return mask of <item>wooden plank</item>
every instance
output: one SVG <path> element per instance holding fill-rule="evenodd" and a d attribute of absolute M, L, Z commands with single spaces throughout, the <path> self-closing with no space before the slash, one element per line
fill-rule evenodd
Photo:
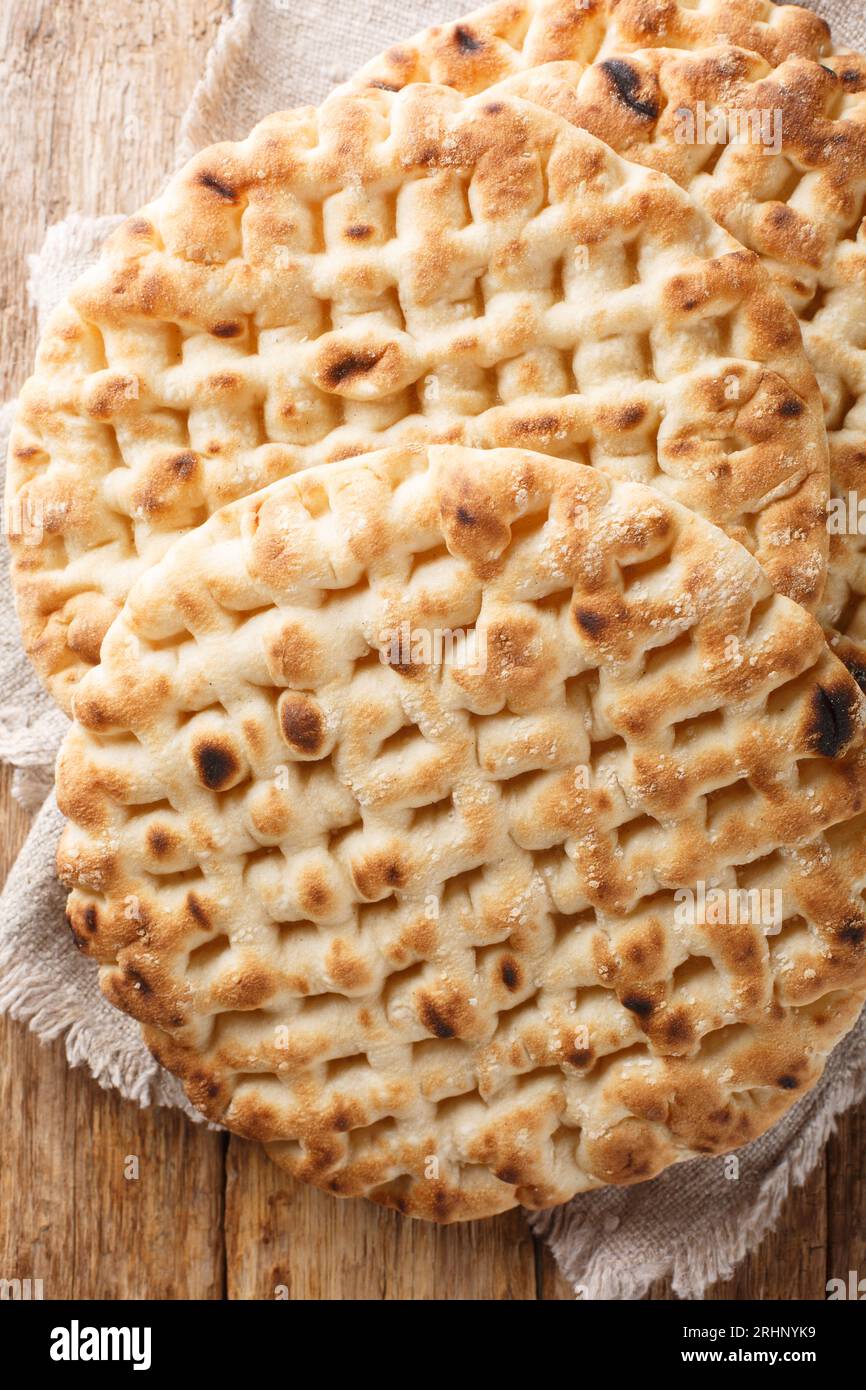
<path fill-rule="evenodd" d="M 222 1225 L 223 1139 L 169 1111 L 145 1111 L 99 1088 L 82 1070 L 70 1071 L 61 1042 L 45 1048 L 19 1024 L 0 1018 L 0 1214 L 0 1278 L 42 1279 L 44 1297 L 220 1297 L 223 1285 Z M 25 836 L 29 821 L 10 795 L 11 769 L 0 768 L 0 876 L 5 874 Z M 138 1178 L 128 1178 L 130 1156 L 138 1159 Z"/>
<path fill-rule="evenodd" d="M 0 317 L 0 397 L 4 398 L 23 381 L 35 344 L 35 330 L 26 292 L 26 253 L 38 250 L 46 226 L 74 209 L 91 215 L 133 210 L 158 191 L 173 168 L 179 125 L 221 18 L 230 8 L 229 0 L 135 0 L 106 0 L 82 4 L 80 0 L 6 0 L 0 8 L 0 88 L 4 95 L 0 165 L 4 195 L 0 207 L 0 281 L 8 288 Z"/>
<path fill-rule="evenodd" d="M 0 1277 L 43 1280 L 44 1298 L 218 1298 L 223 1290 L 222 1193 L 223 1143 L 220 1136 L 192 1124 L 176 1112 L 143 1109 L 99 1088 L 82 1070 L 70 1071 L 61 1042 L 45 1048 L 18 1024 L 0 1019 L 0 1112 L 5 1118 L 0 1131 Z"/>
<path fill-rule="evenodd" d="M 177 1111 L 141 1109 L 116 1095 L 98 1093 L 93 1081 L 78 1072 L 71 1111 L 72 1187 L 75 1204 L 75 1253 L 72 1297 L 215 1299 L 224 1295 L 223 1226 L 224 1138 L 219 1134 L 193 1124 Z"/>
<path fill-rule="evenodd" d="M 100 1089 L 82 1071 L 70 1072 L 61 1043 L 45 1049 L 19 1024 L 0 1019 L 0 1278 L 42 1278 L 45 1297 L 220 1297 L 223 1289 L 222 1197 L 224 1140 L 168 1111 L 144 1111 Z M 0 276 L 6 291 L 0 305 L 0 400 L 15 392 L 27 373 L 35 345 L 35 326 L 26 295 L 27 253 L 39 248 L 46 225 L 73 210 L 94 213 L 133 209 L 157 190 L 172 167 L 179 121 L 229 0 L 136 0 L 81 4 L 79 0 L 8 0 L 0 9 L 0 80 L 5 99 L 0 117 Z M 0 777 L 0 840 L 4 874 L 24 837 L 28 821 L 9 795 L 11 775 L 5 768 Z M 139 1178 L 127 1180 L 123 1160 L 131 1154 L 139 1157 Z"/>
<path fill-rule="evenodd" d="M 854 1271 L 858 1280 L 866 1280 L 866 1101 L 841 1117 L 837 1133 L 830 1141 L 827 1153 L 828 1182 L 827 1187 L 827 1209 L 828 1229 L 826 1271 L 826 1280 L 838 1278 L 848 1281 L 850 1271 Z"/>
<path fill-rule="evenodd" d="M 546 1301 L 574 1301 L 576 1297 L 573 1287 L 562 1275 L 549 1247 L 542 1240 L 536 1241 L 538 1274 L 539 1296 Z"/>
<path fill-rule="evenodd" d="M 765 1237 L 758 1248 L 737 1269 L 732 1279 L 719 1283 L 707 1291 L 707 1297 L 730 1300 L 765 1300 L 824 1299 L 826 1230 L 826 1164 L 821 1160 L 804 1186 L 793 1190 L 789 1195 L 775 1229 Z"/>
<path fill-rule="evenodd" d="M 533 1300 L 536 1296 L 534 1245 L 525 1219 L 516 1211 L 488 1221 L 441 1227 L 406 1219 L 363 1201 L 341 1201 L 289 1178 L 255 1146 L 233 1137 L 229 1142 L 226 1190 L 226 1248 L 229 1298 L 270 1299 L 280 1296 L 296 1300 Z"/>
<path fill-rule="evenodd" d="M 0 764 L 0 883 L 4 880 L 29 830 L 30 818 L 11 795 L 13 773 L 10 767 Z"/>

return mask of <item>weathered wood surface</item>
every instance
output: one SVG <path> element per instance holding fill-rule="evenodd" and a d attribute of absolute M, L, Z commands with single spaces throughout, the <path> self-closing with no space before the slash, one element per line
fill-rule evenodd
<path fill-rule="evenodd" d="M 0 1019 L 0 1277 L 42 1278 L 46 1298 L 144 1297 L 343 1299 L 569 1299 L 572 1295 L 546 1251 L 536 1246 L 519 1214 L 442 1231 L 402 1220 L 363 1203 L 344 1204 L 290 1182 L 252 1145 L 214 1134 L 166 1111 L 139 1111 L 67 1067 L 61 1044 L 43 1049 L 22 1026 Z M 0 205 L 0 369 L 3 400 L 21 385 L 35 345 L 33 317 L 26 296 L 26 255 L 38 249 L 46 226 L 74 209 L 91 214 L 133 209 L 157 190 L 172 163 L 180 119 L 229 0 L 6 0 L 0 8 L 0 157 L 4 197 Z M 779 1228 L 717 1293 L 725 1298 L 823 1298 L 827 1278 L 866 1270 L 866 1108 L 845 1118 L 821 1165 L 803 1189 L 791 1195 Z M 4 873 L 26 833 L 27 821 L 9 794 L 10 776 L 0 776 L 0 843 Z M 138 1159 L 138 1177 L 127 1177 L 130 1156 Z M 666 1285 L 657 1286 L 652 1297 L 671 1297 Z"/>

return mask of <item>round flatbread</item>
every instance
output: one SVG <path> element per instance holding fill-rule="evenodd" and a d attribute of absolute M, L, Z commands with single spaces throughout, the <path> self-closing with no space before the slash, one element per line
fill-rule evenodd
<path fill-rule="evenodd" d="M 499 0 L 450 23 L 433 26 L 396 45 L 366 64 L 355 80 L 397 91 L 412 82 L 432 82 L 450 86 L 466 94 L 477 93 L 512 75 L 550 62 L 575 61 L 585 64 L 651 47 L 701 49 L 722 41 L 751 50 L 777 65 L 793 54 L 818 60 L 833 51 L 828 21 L 808 9 L 764 0 L 702 0 L 684 5 L 675 0 Z"/>
<path fill-rule="evenodd" d="M 831 456 L 830 561 L 821 615 L 834 648 L 866 689 L 866 325 L 866 235 L 862 229 L 866 185 L 866 57 L 849 51 L 835 52 L 817 17 L 796 8 L 729 4 L 682 11 L 677 5 L 592 4 L 583 19 L 570 4 L 511 6 L 492 6 L 452 25 L 430 30 L 367 65 L 354 81 L 395 86 L 424 76 L 472 93 L 507 78 L 504 89 L 525 96 L 599 136 L 627 158 L 664 171 L 684 187 L 743 244 L 759 253 L 775 282 L 799 314 L 806 348 L 823 393 Z"/>
<path fill-rule="evenodd" d="M 818 61 L 792 57 L 775 69 L 754 53 L 721 46 L 698 54 L 656 49 L 587 66 L 565 63 L 544 66 L 509 80 L 505 88 L 542 104 L 603 138 L 627 158 L 666 173 L 686 189 L 724 227 L 760 256 L 773 280 L 799 316 L 807 355 L 816 371 L 823 398 L 830 451 L 831 498 L 827 522 L 830 539 L 828 579 L 820 613 L 832 643 L 862 687 L 866 688 L 866 233 L 866 56 L 848 52 Z"/>
<path fill-rule="evenodd" d="M 817 604 L 826 573 L 827 459 L 821 403 L 793 315 L 758 263 L 664 176 L 624 162 L 590 135 L 516 97 L 464 99 L 448 89 L 418 84 L 397 94 L 374 88 L 335 95 L 321 107 L 271 116 L 242 143 L 211 147 L 189 163 L 154 204 L 124 224 L 46 327 L 34 374 L 22 392 L 10 446 L 8 490 L 16 597 L 26 646 L 41 675 L 66 710 L 79 677 L 98 660 L 102 637 L 137 576 L 177 539 L 228 501 L 296 471 L 393 443 L 430 440 L 488 447 L 527 445 L 658 486 L 722 527 L 756 554 L 776 587 L 807 605 Z"/>
<path fill-rule="evenodd" d="M 448 445 L 393 449 L 300 473 L 230 505 L 183 538 L 139 580 L 75 698 L 76 719 L 58 761 L 58 803 L 70 821 L 58 854 L 76 942 L 99 962 L 106 996 L 144 1022 L 147 1041 L 209 1117 L 265 1143 L 290 1172 L 339 1195 L 365 1195 L 401 1211 L 445 1221 L 558 1203 L 587 1188 L 640 1181 L 695 1154 L 725 1152 L 759 1135 L 817 1080 L 832 1045 L 855 1021 L 866 987 L 863 696 L 807 611 L 776 592 L 746 549 L 663 492 L 569 461 L 517 450 L 476 451 Z"/>

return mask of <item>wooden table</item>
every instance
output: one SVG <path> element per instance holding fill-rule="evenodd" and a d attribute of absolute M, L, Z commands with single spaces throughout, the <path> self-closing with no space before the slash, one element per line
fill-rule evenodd
<path fill-rule="evenodd" d="M 299 1299 L 568 1299 L 572 1294 L 519 1214 L 441 1231 L 359 1203 L 342 1203 L 288 1180 L 251 1144 L 196 1127 L 174 1112 L 140 1110 L 68 1068 L 61 1043 L 44 1048 L 20 1025 L 0 1019 L 0 1278 L 42 1278 L 46 1298 L 272 1298 L 279 1284 Z M 178 125 L 229 0 L 5 0 L 0 11 L 0 87 L 6 98 L 0 133 L 3 196 L 0 325 L 1 400 L 14 393 L 26 375 L 35 345 L 33 316 L 26 297 L 26 254 L 38 249 L 46 226 L 74 209 L 90 214 L 133 210 L 158 189 L 172 164 Z M 779 1228 L 716 1294 L 725 1298 L 823 1298 L 827 1279 L 854 1269 L 866 1275 L 866 1107 L 845 1117 L 812 1179 L 789 1199 Z M 0 784 L 0 830 L 4 873 L 27 831 L 27 819 L 10 796 L 8 771 Z M 138 1180 L 123 1176 L 129 1154 L 140 1157 Z M 658 1285 L 652 1296 L 669 1298 L 667 1286 Z"/>

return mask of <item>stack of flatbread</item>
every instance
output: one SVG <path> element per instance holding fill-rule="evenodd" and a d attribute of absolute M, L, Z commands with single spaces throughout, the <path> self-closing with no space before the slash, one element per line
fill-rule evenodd
<path fill-rule="evenodd" d="M 265 1145 L 286 1170 L 339 1196 L 364 1196 L 408 1214 L 445 1222 L 562 1203 L 579 1191 L 648 1180 L 673 1163 L 732 1150 L 761 1134 L 813 1085 L 866 998 L 866 382 L 866 56 L 835 50 L 825 23 L 808 10 L 753 0 L 506 0 L 389 50 L 319 106 L 271 115 L 240 142 L 204 149 L 118 231 L 48 324 L 11 434 L 7 512 L 22 638 L 47 688 L 74 720 L 56 769 L 69 926 L 111 1001 L 140 1020 L 148 1044 L 207 1116 Z"/>

